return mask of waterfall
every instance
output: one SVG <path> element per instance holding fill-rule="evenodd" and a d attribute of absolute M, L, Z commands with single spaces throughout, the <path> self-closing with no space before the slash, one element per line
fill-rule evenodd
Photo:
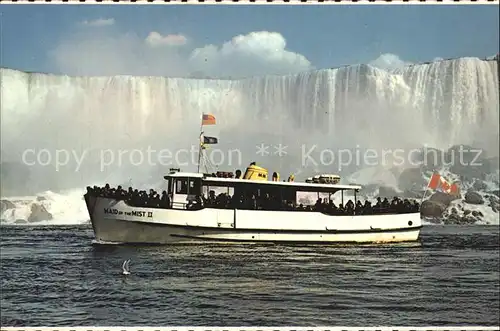
<path fill-rule="evenodd" d="M 197 142 L 201 112 L 215 114 L 219 125 L 205 129 L 220 138 L 220 148 L 241 148 L 245 162 L 255 159 L 255 145 L 262 142 L 283 142 L 291 150 L 300 151 L 299 145 L 316 144 L 331 148 L 360 146 L 364 148 L 406 148 L 425 144 L 444 149 L 460 143 L 482 147 L 493 153 L 498 150 L 499 122 L 499 89 L 498 62 L 469 58 L 450 60 L 409 66 L 401 70 L 386 71 L 366 65 L 358 65 L 335 69 L 326 69 L 285 76 L 269 76 L 230 80 L 119 76 L 109 77 L 71 77 L 1 69 L 1 118 L 2 162 L 20 162 L 25 149 L 69 150 L 76 154 L 86 151 L 85 164 L 77 173 L 72 167 L 55 172 L 53 165 L 31 167 L 31 178 L 60 186 L 83 185 L 90 180 L 109 178 L 109 173 L 96 168 L 97 154 L 104 149 L 167 148 L 188 148 Z M 144 171 L 114 164 L 113 173 L 120 172 L 122 178 L 144 175 Z M 301 165 L 287 164 L 292 168 Z"/>

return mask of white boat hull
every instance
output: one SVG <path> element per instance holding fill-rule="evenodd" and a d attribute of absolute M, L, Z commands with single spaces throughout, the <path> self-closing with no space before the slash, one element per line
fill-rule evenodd
<path fill-rule="evenodd" d="M 185 210 L 131 207 L 124 202 L 105 198 L 85 197 L 96 239 L 102 242 L 145 244 L 195 243 L 207 241 L 226 243 L 255 243 L 259 242 L 274 243 L 307 243 L 314 244 L 337 243 L 387 243 L 417 241 L 422 227 L 419 213 L 380 215 L 334 216 L 316 212 L 300 211 L 275 211 L 218 209 L 208 208 L 197 210 Z"/>

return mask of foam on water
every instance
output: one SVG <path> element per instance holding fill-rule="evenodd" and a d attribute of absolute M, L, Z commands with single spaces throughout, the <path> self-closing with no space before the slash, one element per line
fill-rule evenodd
<path fill-rule="evenodd" d="M 2 224 L 15 224 L 38 225 L 69 225 L 84 224 L 89 221 L 89 217 L 83 197 L 84 190 L 80 189 L 74 189 L 57 193 L 49 191 L 43 192 L 35 196 L 13 197 L 2 198 L 14 204 L 15 208 L 5 210 L 0 217 Z M 34 204 L 43 206 L 48 212 L 52 214 L 52 220 L 47 220 L 34 223 L 28 223 L 28 219 L 32 213 L 31 209 Z"/>
<path fill-rule="evenodd" d="M 457 205 L 459 204 L 463 205 L 466 210 L 470 210 L 471 212 L 476 211 L 480 212 L 484 215 L 482 219 L 474 224 L 481 225 L 500 225 L 499 218 L 499 214 L 494 212 L 493 212 L 492 208 L 486 205 L 480 205 L 470 204 L 459 200 L 457 201 L 453 201 L 448 209 L 455 207 L 458 211 Z M 464 214 L 459 210 L 458 214 L 461 216 Z"/>

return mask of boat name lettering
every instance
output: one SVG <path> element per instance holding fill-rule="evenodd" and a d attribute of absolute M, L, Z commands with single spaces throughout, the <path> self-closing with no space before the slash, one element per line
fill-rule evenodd
<path fill-rule="evenodd" d="M 105 214 L 122 215 L 151 218 L 153 217 L 153 212 L 140 211 L 136 211 L 126 212 L 120 211 L 116 209 L 106 208 L 104 208 L 104 212 Z"/>
<path fill-rule="evenodd" d="M 153 217 L 153 213 L 152 212 L 140 211 L 133 211 L 129 212 L 124 213 L 128 216 L 145 217 L 151 218 Z"/>
<path fill-rule="evenodd" d="M 105 214 L 122 215 L 123 213 L 123 212 L 116 209 L 106 208 L 104 208 L 104 212 Z"/>

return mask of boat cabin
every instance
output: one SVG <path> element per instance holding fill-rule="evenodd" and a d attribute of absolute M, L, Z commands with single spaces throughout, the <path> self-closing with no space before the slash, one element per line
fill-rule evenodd
<path fill-rule="evenodd" d="M 341 191 L 341 198 L 343 204 L 343 191 L 353 191 L 355 197 L 361 186 L 355 185 L 339 185 L 340 176 L 334 175 L 322 175 L 312 182 L 295 182 L 289 176 L 289 181 L 279 181 L 279 174 L 274 173 L 272 180 L 268 180 L 268 171 L 252 163 L 246 170 L 242 178 L 236 178 L 232 173 L 224 172 L 219 172 L 215 174 L 190 173 L 177 171 L 173 171 L 164 177 L 168 182 L 168 192 L 171 203 L 171 208 L 178 209 L 189 209 L 194 206 L 207 206 L 206 202 L 214 202 L 217 197 L 215 192 L 224 193 L 230 201 L 219 203 L 217 208 L 258 209 L 254 204 L 258 201 L 262 201 L 271 208 L 273 204 L 287 205 L 291 208 L 296 208 L 298 195 L 302 192 L 317 193 L 317 197 L 320 198 L 320 193 L 328 194 L 328 199 L 337 192 Z"/>
<path fill-rule="evenodd" d="M 201 196 L 202 192 L 201 188 L 204 175 L 201 173 L 175 172 L 171 172 L 170 174 L 164 177 L 167 181 L 167 192 L 170 198 L 172 208 L 177 209 L 186 209 L 189 204 L 198 200 Z"/>

